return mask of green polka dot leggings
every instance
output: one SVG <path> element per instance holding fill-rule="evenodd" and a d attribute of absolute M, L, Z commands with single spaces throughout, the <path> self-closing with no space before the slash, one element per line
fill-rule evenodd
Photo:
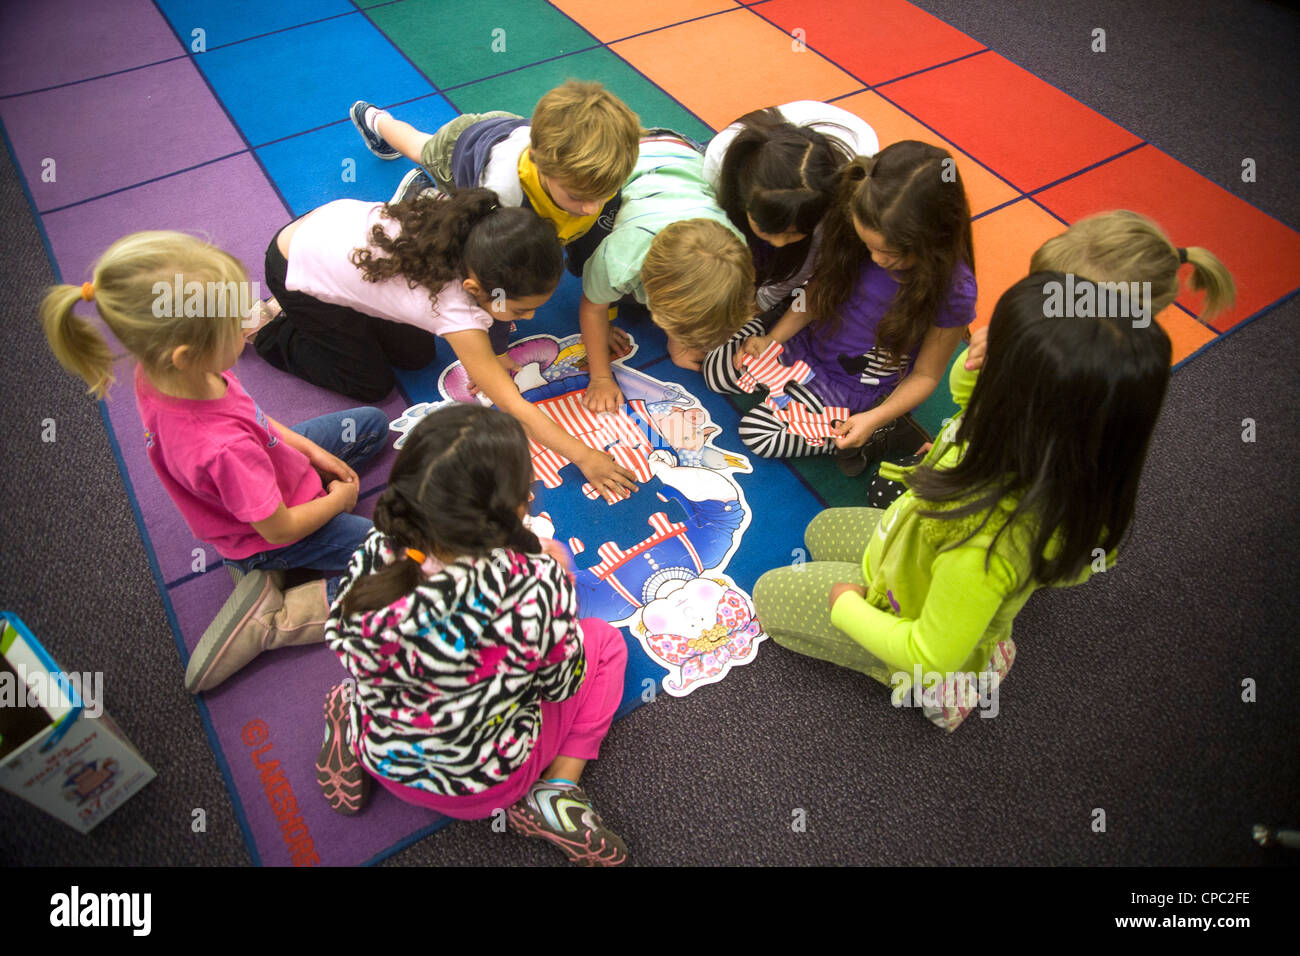
<path fill-rule="evenodd" d="M 753 595 L 757 616 L 766 633 L 780 645 L 799 653 L 863 672 L 889 687 L 892 669 L 873 656 L 830 622 L 829 591 L 835 583 L 845 582 L 865 586 L 862 569 L 863 554 L 884 510 L 869 508 L 834 508 L 821 512 L 807 527 L 804 538 L 809 560 L 767 572 L 758 580 Z"/>

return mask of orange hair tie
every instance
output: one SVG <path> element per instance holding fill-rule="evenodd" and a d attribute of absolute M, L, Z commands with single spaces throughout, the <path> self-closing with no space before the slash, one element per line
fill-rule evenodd
<path fill-rule="evenodd" d="M 94 295 L 94 286 L 92 282 L 84 282 L 81 287 L 81 297 L 85 302 L 93 301 Z"/>
<path fill-rule="evenodd" d="M 413 548 L 406 548 L 405 551 L 406 556 L 420 565 L 423 565 L 427 559 L 425 553 Z"/>

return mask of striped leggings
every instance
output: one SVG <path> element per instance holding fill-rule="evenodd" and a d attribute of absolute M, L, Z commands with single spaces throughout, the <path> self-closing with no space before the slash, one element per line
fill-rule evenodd
<path fill-rule="evenodd" d="M 803 437 L 795 433 L 763 403 L 746 412 L 739 424 L 739 436 L 746 447 L 761 457 L 770 458 L 799 457 L 835 453 L 838 447 L 829 439 L 821 445 L 812 445 Z M 713 350 L 706 356 L 701 371 L 709 388 L 718 393 L 743 394 L 744 390 L 739 385 L 740 374 L 734 366 L 734 358 L 742 342 L 752 336 L 766 334 L 763 324 L 756 318 L 744 326 L 724 344 Z M 814 413 L 821 413 L 826 405 L 806 386 L 792 382 L 785 387 L 786 393 Z"/>

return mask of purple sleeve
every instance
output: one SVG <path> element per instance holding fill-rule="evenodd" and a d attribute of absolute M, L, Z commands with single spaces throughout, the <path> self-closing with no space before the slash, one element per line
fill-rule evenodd
<path fill-rule="evenodd" d="M 970 268 L 964 263 L 958 263 L 951 282 L 948 297 L 941 307 L 934 323 L 935 327 L 955 327 L 969 325 L 975 319 L 977 288 L 974 276 Z"/>

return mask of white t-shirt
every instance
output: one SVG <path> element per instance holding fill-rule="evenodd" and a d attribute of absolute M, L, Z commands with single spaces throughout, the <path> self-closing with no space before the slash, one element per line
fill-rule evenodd
<path fill-rule="evenodd" d="M 831 104 L 815 101 L 796 101 L 776 108 L 784 120 L 794 125 L 814 128 L 827 137 L 843 143 L 853 155 L 873 156 L 879 149 L 878 139 L 873 129 L 858 116 Z M 704 164 L 704 176 L 717 191 L 722 163 L 731 142 L 743 127 L 737 121 L 716 134 L 707 146 Z"/>
<path fill-rule="evenodd" d="M 291 239 L 285 287 L 333 304 L 345 306 L 375 317 L 411 325 L 439 335 L 471 329 L 490 330 L 494 321 L 490 313 L 480 307 L 455 279 L 440 289 L 435 307 L 430 301 L 429 290 L 422 286 L 410 287 L 406 279 L 397 277 L 375 283 L 365 281 L 362 270 L 351 262 L 352 251 L 367 244 L 372 227 L 379 222 L 390 236 L 397 233 L 398 222 L 381 217 L 383 204 L 346 199 L 322 205 L 301 221 Z"/>
<path fill-rule="evenodd" d="M 514 207 L 523 206 L 523 192 L 519 176 L 518 164 L 522 153 L 530 147 L 530 126 L 524 126 L 517 129 L 490 149 L 487 161 L 480 176 L 480 186 L 495 191 L 502 206 Z"/>

